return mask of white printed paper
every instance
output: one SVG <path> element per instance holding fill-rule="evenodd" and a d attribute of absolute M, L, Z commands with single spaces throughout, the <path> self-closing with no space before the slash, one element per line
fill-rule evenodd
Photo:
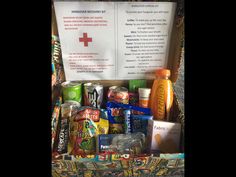
<path fill-rule="evenodd" d="M 66 78 L 66 80 L 116 80 L 139 79 L 153 79 L 155 76 L 155 69 L 162 67 L 166 67 L 168 56 L 168 48 L 176 5 L 175 3 L 167 2 L 73 2 L 58 2 L 54 2 L 59 34 L 62 50 L 62 56 Z"/>

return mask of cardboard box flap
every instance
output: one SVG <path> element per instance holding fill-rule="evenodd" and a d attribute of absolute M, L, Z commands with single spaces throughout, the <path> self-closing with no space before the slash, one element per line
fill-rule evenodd
<path fill-rule="evenodd" d="M 174 83 L 177 81 L 179 72 L 180 65 L 184 52 L 183 44 L 184 36 L 184 17 L 178 17 L 176 14 L 175 20 L 173 26 L 172 32 L 172 36 L 170 42 L 170 46 L 168 62 L 168 67 L 171 71 L 171 79 Z"/>

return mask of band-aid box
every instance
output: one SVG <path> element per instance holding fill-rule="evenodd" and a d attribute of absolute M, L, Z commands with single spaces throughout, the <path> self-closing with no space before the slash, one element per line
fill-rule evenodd
<path fill-rule="evenodd" d="M 147 139 L 148 145 L 150 149 L 150 153 L 177 153 L 179 152 L 180 140 L 181 128 L 181 124 L 179 123 L 175 123 L 162 121 L 152 120 L 148 120 L 148 126 Z"/>

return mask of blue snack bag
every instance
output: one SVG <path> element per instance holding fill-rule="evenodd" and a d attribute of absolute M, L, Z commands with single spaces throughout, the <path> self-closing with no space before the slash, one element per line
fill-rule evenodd
<path fill-rule="evenodd" d="M 153 118 L 153 116 L 151 115 L 131 115 L 131 131 L 132 133 L 141 132 L 145 134 L 146 136 L 147 134 L 148 120 L 152 120 Z"/>
<path fill-rule="evenodd" d="M 131 105 L 129 104 L 125 104 L 114 102 L 107 102 L 106 107 L 107 105 L 107 109 L 109 124 L 109 134 L 119 134 L 124 133 L 124 121 L 125 123 L 124 114 L 124 110 L 131 110 L 138 111 L 143 113 L 143 115 L 140 115 L 141 117 L 147 115 L 145 116 L 150 116 L 151 114 L 151 109 L 149 108 L 144 108 L 136 106 Z M 131 122 L 131 126 L 132 128 L 132 124 Z M 136 130 L 135 132 L 137 132 Z"/>
<path fill-rule="evenodd" d="M 121 105 L 114 103 L 116 102 L 107 102 L 107 111 L 109 123 L 109 134 L 119 134 L 124 133 L 124 121 L 123 110 L 122 106 L 119 106 Z"/>

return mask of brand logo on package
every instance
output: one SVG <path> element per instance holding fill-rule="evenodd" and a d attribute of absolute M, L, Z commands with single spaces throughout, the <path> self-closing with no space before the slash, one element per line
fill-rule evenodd
<path fill-rule="evenodd" d="M 98 101 L 98 97 L 99 95 L 96 89 L 94 89 L 93 92 L 88 92 L 88 99 L 90 102 L 90 103 L 92 106 L 97 108 L 98 107 L 98 103 L 97 103 Z"/>

